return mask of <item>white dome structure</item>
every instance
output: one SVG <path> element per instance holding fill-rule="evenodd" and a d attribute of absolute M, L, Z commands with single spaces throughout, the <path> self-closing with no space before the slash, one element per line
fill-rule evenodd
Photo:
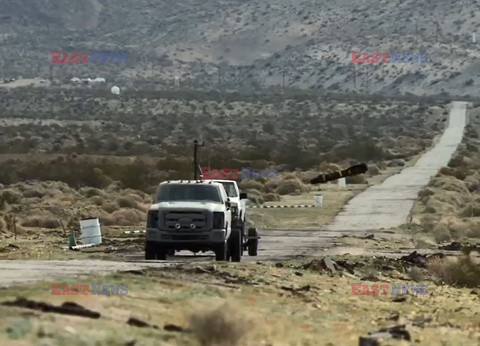
<path fill-rule="evenodd" d="M 111 89 L 111 93 L 115 95 L 119 95 L 120 93 L 120 88 L 116 86 L 113 86 Z"/>

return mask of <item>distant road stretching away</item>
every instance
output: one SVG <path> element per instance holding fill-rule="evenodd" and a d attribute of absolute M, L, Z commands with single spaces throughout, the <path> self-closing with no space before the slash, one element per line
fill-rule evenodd
<path fill-rule="evenodd" d="M 406 223 L 410 211 L 419 192 L 438 171 L 442 167 L 446 166 L 462 140 L 466 121 L 466 102 L 453 102 L 449 119 L 449 124 L 438 143 L 418 160 L 414 166 L 403 169 L 400 173 L 390 177 L 381 184 L 370 187 L 352 199 L 348 203 L 327 228 L 332 231 L 357 230 L 372 230 L 399 226 Z"/>

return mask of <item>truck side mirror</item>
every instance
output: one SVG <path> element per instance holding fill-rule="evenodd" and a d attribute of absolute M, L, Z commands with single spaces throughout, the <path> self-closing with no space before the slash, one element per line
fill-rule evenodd
<path fill-rule="evenodd" d="M 225 203 L 227 210 L 230 210 L 231 206 L 231 202 L 229 198 L 228 198 L 226 202 Z"/>
<path fill-rule="evenodd" d="M 248 197 L 247 193 L 241 192 L 240 194 L 240 198 L 241 200 L 244 199 L 248 199 Z"/>

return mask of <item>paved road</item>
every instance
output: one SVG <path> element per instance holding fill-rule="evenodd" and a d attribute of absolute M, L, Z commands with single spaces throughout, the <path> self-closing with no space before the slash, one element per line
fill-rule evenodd
<path fill-rule="evenodd" d="M 50 280 L 59 277 L 64 278 L 83 274 L 96 273 L 104 273 L 120 271 L 139 270 L 149 267 L 163 267 L 171 265 L 173 263 L 149 262 L 139 262 L 135 263 L 100 260 L 70 260 L 66 261 L 56 260 L 2 260 L 0 263 L 0 287 L 10 286 L 44 280 Z"/>
<path fill-rule="evenodd" d="M 141 248 L 136 248 L 131 251 L 126 251 L 118 254 L 118 261 L 94 260 L 70 260 L 66 261 L 56 260 L 0 260 L 0 287 L 6 287 L 25 284 L 32 282 L 44 280 L 51 283 L 57 278 L 64 278 L 95 273 L 107 273 L 121 271 L 140 270 L 146 268 L 160 268 L 187 262 L 214 262 L 213 254 L 200 255 L 196 256 L 186 251 L 172 257 L 165 262 L 153 261 L 144 261 L 144 254 Z M 362 248 L 341 246 L 338 240 L 344 236 L 363 237 L 371 233 L 354 231 L 348 232 L 335 232 L 312 230 L 281 230 L 260 230 L 261 238 L 258 256 L 250 257 L 245 254 L 241 262 L 274 261 L 314 254 L 321 255 L 333 254 L 338 255 L 348 253 L 354 255 L 376 255 L 397 257 L 412 251 L 406 250 L 402 252 L 388 249 L 377 252 L 373 252 Z M 384 239 L 390 240 L 401 239 L 402 235 L 389 233 L 375 232 L 375 239 L 379 240 Z"/>
<path fill-rule="evenodd" d="M 466 120 L 466 102 L 453 102 L 450 114 L 449 124 L 438 143 L 420 158 L 413 167 L 406 168 L 399 173 L 385 180 L 382 184 L 370 187 L 352 199 L 337 216 L 327 229 L 332 231 L 347 230 L 370 230 L 395 227 L 405 224 L 418 193 L 438 171 L 441 167 L 446 166 L 462 139 Z"/>

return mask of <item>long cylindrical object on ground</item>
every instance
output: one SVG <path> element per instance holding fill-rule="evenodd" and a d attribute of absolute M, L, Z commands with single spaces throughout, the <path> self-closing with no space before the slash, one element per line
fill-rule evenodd
<path fill-rule="evenodd" d="M 366 164 L 364 163 L 360 163 L 362 164 L 355 165 L 348 168 L 347 169 L 335 172 L 326 174 L 322 174 L 310 180 L 311 185 L 312 184 L 316 184 L 323 183 L 339 179 L 339 178 L 358 175 L 367 172 L 368 168 Z"/>

